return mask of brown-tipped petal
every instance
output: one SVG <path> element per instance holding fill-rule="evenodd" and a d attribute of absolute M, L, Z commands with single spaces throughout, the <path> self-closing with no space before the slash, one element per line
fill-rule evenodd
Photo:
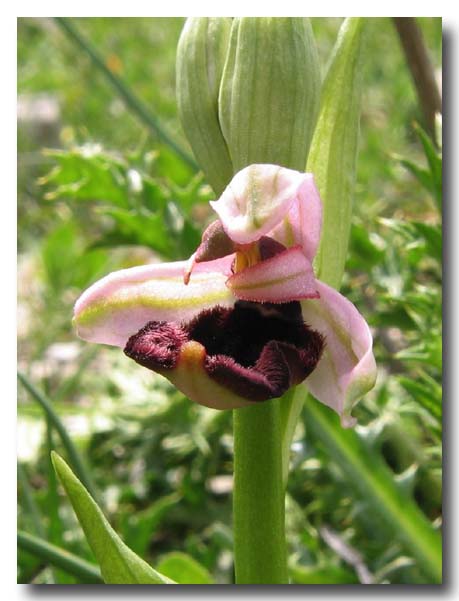
<path fill-rule="evenodd" d="M 234 253 L 236 249 L 234 243 L 225 231 L 220 220 L 217 219 L 207 227 L 202 236 L 202 240 L 195 254 L 195 259 L 196 263 L 218 259 Z"/>
<path fill-rule="evenodd" d="M 202 236 L 201 243 L 193 255 L 187 261 L 183 276 L 184 284 L 188 285 L 193 271 L 197 264 L 227 257 L 235 252 L 235 246 L 233 242 L 228 236 L 224 230 L 220 220 L 216 220 L 207 227 Z"/>
<path fill-rule="evenodd" d="M 167 322 L 150 322 L 129 339 L 124 350 L 125 354 L 141 365 L 166 377 L 182 392 L 190 399 L 202 405 L 217 409 L 233 409 L 249 405 L 256 400 L 241 397 L 231 389 L 219 383 L 210 377 L 205 368 L 207 356 L 205 346 L 194 340 L 189 340 L 187 331 L 178 324 Z"/>

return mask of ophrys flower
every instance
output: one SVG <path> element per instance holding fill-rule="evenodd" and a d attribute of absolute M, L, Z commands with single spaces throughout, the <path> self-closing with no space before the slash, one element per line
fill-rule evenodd
<path fill-rule="evenodd" d="M 312 264 L 320 239 L 322 206 L 312 175 L 272 165 L 250 165 L 236 174 L 219 199 L 210 203 L 219 217 L 204 232 L 201 245 L 188 261 L 138 267 L 112 273 L 90 287 L 76 303 L 74 319 L 79 336 L 86 340 L 119 346 L 135 361 L 165 376 L 192 400 L 204 405 L 220 409 L 236 408 L 281 396 L 288 389 L 303 382 L 315 397 L 339 413 L 345 426 L 353 423 L 350 413 L 354 403 L 374 385 L 376 370 L 369 327 L 354 305 L 338 292 L 315 278 Z"/>

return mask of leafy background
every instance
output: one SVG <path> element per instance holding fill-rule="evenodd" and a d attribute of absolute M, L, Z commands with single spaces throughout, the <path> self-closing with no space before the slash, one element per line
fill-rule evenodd
<path fill-rule="evenodd" d="M 126 544 L 161 572 L 182 583 L 233 582 L 231 517 L 232 457 L 231 414 L 193 405 L 161 378 L 127 360 L 117 349 L 88 345 L 76 339 L 71 326 L 72 305 L 82 289 L 111 270 L 160 259 L 170 260 L 189 257 L 210 215 L 207 202 L 213 196 L 202 176 L 154 131 L 157 123 L 189 156 L 190 152 L 178 122 L 175 98 L 175 52 L 183 18 L 73 18 L 72 23 L 103 59 L 105 65 L 146 107 L 154 123 L 140 119 L 85 53 L 52 18 L 19 18 L 18 23 L 18 365 L 22 376 L 18 391 L 18 524 L 21 531 L 94 562 L 93 555 L 55 477 L 49 450 L 61 452 L 78 474 L 80 461 L 109 520 Z M 431 583 L 437 578 L 429 542 L 441 524 L 441 157 L 416 123 L 422 124 L 422 114 L 397 35 L 389 18 L 371 19 L 365 63 L 360 149 L 351 242 L 343 288 L 372 325 L 379 373 L 377 386 L 355 410 L 360 424 L 353 432 L 338 430 L 325 409 L 310 399 L 305 407 L 292 448 L 287 500 L 287 527 L 292 583 Z M 85 575 L 57 567 L 40 552 L 21 543 L 18 558 L 18 583 L 85 583 Z M 324 69 L 341 20 L 317 17 L 313 25 Z M 441 68 L 441 19 L 418 19 L 437 74 Z M 70 455 L 65 433 L 77 448 Z"/>

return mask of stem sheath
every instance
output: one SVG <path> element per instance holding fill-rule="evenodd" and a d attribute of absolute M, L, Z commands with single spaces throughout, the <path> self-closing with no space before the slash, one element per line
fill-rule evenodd
<path fill-rule="evenodd" d="M 285 524 L 285 492 L 282 475 L 282 446 L 280 410 L 280 400 L 277 399 L 237 410 L 233 414 L 234 440 L 234 490 L 233 505 L 235 568 L 237 584 L 288 584 L 288 577 L 286 559 Z"/>

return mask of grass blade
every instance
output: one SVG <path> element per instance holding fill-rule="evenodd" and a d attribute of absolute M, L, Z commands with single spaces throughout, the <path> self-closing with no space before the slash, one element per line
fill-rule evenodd
<path fill-rule="evenodd" d="M 339 464 L 362 497 L 371 502 L 373 508 L 410 553 L 417 561 L 421 569 L 432 579 L 432 583 L 442 583 L 442 544 L 441 537 L 411 498 L 397 487 L 391 473 L 380 456 L 371 452 L 354 430 L 341 428 L 337 417 L 324 406 L 311 398 L 304 405 L 305 419 L 308 429 L 308 435 L 321 442 L 331 457 Z"/>
<path fill-rule="evenodd" d="M 188 165 L 195 171 L 200 169 L 192 157 L 174 141 L 159 121 L 133 93 L 127 85 L 115 74 L 107 67 L 104 61 L 97 51 L 78 31 L 68 18 L 62 17 L 55 17 L 55 21 L 68 36 L 75 43 L 88 55 L 92 62 L 111 84 L 124 101 L 129 109 L 140 118 L 143 122 L 160 140 L 168 146 Z"/>
<path fill-rule="evenodd" d="M 97 566 L 57 546 L 53 545 L 42 539 L 25 532 L 19 531 L 17 536 L 18 548 L 30 553 L 44 562 L 63 570 L 69 574 L 74 576 L 86 584 L 102 584 L 103 582 L 100 572 Z"/>
<path fill-rule="evenodd" d="M 97 490 L 91 475 L 82 458 L 69 436 L 65 427 L 61 420 L 55 411 L 50 400 L 45 397 L 30 381 L 24 374 L 18 372 L 18 378 L 25 388 L 39 405 L 41 406 L 50 422 L 57 432 L 72 464 L 79 477 L 94 498 L 98 498 Z"/>
<path fill-rule="evenodd" d="M 43 519 L 38 505 L 35 500 L 32 488 L 29 483 L 27 475 L 24 467 L 20 462 L 17 465 L 18 482 L 22 496 L 24 509 L 25 509 L 30 517 L 33 527 L 37 535 L 41 537 L 45 537 L 45 529 L 43 525 Z"/>

